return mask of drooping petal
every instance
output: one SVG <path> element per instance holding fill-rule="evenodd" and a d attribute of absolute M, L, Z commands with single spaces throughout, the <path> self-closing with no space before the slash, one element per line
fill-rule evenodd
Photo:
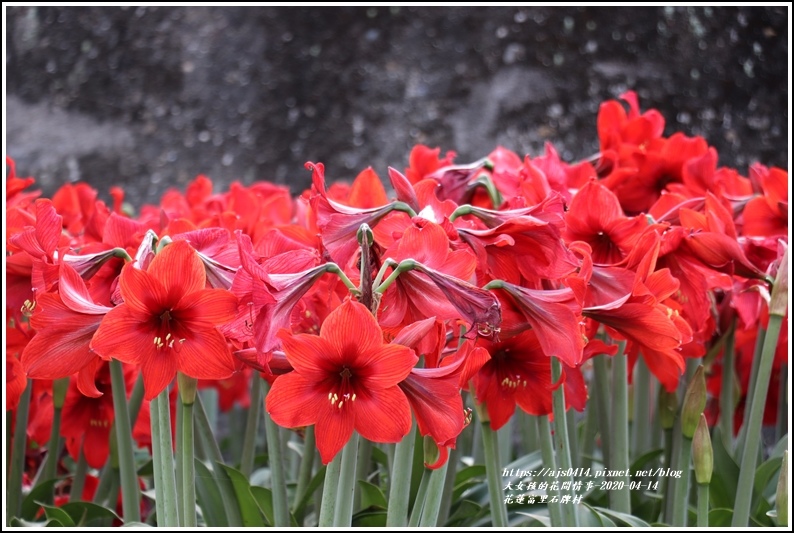
<path fill-rule="evenodd" d="M 348 404 L 355 413 L 354 428 L 365 438 L 373 442 L 390 443 L 397 443 L 409 432 L 411 425 L 411 414 L 408 400 L 400 388 L 394 386 L 376 392 L 362 391 L 353 404 Z M 345 405 L 341 410 L 345 411 Z"/>
<path fill-rule="evenodd" d="M 415 414 L 420 433 L 424 435 L 429 435 L 438 443 L 444 443 L 458 436 L 463 429 L 465 424 L 464 409 L 456 372 L 444 377 L 437 378 L 425 377 L 422 369 L 415 369 L 398 385 L 408 399 Z"/>
<path fill-rule="evenodd" d="M 317 391 L 317 383 L 307 379 L 296 372 L 290 372 L 277 378 L 266 398 L 266 409 L 274 421 L 281 426 L 287 428 L 296 428 L 311 425 L 317 422 L 320 410 L 329 403 L 327 398 Z"/>
<path fill-rule="evenodd" d="M 317 445 L 323 464 L 328 464 L 351 438 L 356 416 L 351 408 L 338 409 L 327 402 L 323 402 L 317 411 L 317 422 L 315 426 L 315 436 Z"/>
<path fill-rule="evenodd" d="M 178 369 L 186 375 L 199 379 L 224 379 L 230 377 L 235 369 L 235 363 L 225 338 L 216 329 L 200 329 L 188 334 L 184 341 L 177 340 L 169 351 L 174 352 L 162 356 L 175 358 L 178 362 Z"/>
<path fill-rule="evenodd" d="M 71 309 L 76 312 L 88 314 L 104 315 L 111 309 L 105 306 L 96 304 L 91 297 L 83 279 L 72 267 L 62 262 L 60 268 L 59 289 L 59 293 L 64 304 Z"/>
<path fill-rule="evenodd" d="M 141 358 L 141 371 L 143 375 L 144 389 L 144 396 L 146 400 L 152 400 L 162 392 L 173 380 L 176 375 L 178 368 L 178 362 L 176 357 L 173 357 L 169 350 L 156 350 L 150 349 Z"/>

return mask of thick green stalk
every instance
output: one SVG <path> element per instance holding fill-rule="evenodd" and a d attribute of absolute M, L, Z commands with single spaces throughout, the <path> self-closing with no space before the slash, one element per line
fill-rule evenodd
<path fill-rule="evenodd" d="M 672 527 L 687 527 L 688 502 L 692 439 L 682 435 L 680 441 L 680 453 L 679 460 L 674 469 L 682 472 L 681 477 L 675 481 L 674 488 L 673 503 L 673 507 L 671 523 Z"/>
<path fill-rule="evenodd" d="M 175 403 L 175 412 L 176 416 L 175 427 L 176 431 L 175 446 L 175 452 L 174 454 L 177 459 L 175 462 L 175 477 L 176 485 L 177 507 L 179 511 L 180 527 L 184 527 L 184 487 L 184 477 L 183 466 L 187 459 L 184 455 L 183 450 L 184 443 L 183 440 L 183 417 L 184 405 L 180 400 Z"/>
<path fill-rule="evenodd" d="M 287 500 L 286 481 L 284 469 L 285 461 L 280 434 L 279 427 L 272 419 L 266 409 L 264 415 L 268 449 L 268 457 L 271 470 L 271 485 L 273 497 L 274 527 L 290 527 L 290 522 L 289 505 Z M 267 382 L 262 381 L 262 387 L 266 395 L 270 388 Z"/>
<path fill-rule="evenodd" d="M 708 527 L 709 523 L 708 512 L 709 514 L 709 484 L 698 484 L 697 489 L 697 527 L 703 528 Z"/>
<path fill-rule="evenodd" d="M 490 422 L 481 422 L 482 437 L 487 479 L 490 499 L 492 523 L 494 527 L 507 527 L 508 523 L 507 512 L 504 497 L 501 475 L 502 467 L 498 452 L 497 433 L 491 429 Z"/>
<path fill-rule="evenodd" d="M 658 493 L 662 502 L 665 502 L 662 507 L 662 520 L 668 523 L 671 519 L 672 515 L 672 508 L 674 480 L 671 476 L 662 476 L 659 485 L 659 489 Z M 664 428 L 664 462 L 665 470 L 669 472 L 673 465 L 674 431 L 672 428 Z"/>
<path fill-rule="evenodd" d="M 598 430 L 597 425 L 598 424 L 597 417 L 597 409 L 594 398 L 590 398 L 585 412 L 585 422 L 581 446 L 580 467 L 585 468 L 592 467 L 593 462 L 592 460 L 595 448 L 596 435 Z"/>
<path fill-rule="evenodd" d="M 572 471 L 573 464 L 571 457 L 570 441 L 568 433 L 566 410 L 564 391 L 564 385 L 560 384 L 553 393 L 552 397 L 555 429 L 554 438 L 555 450 L 559 466 L 563 471 Z M 578 527 L 578 517 L 575 504 L 569 504 L 561 505 L 562 517 L 565 527 Z M 562 375 L 562 367 L 560 361 L 555 357 L 551 357 L 552 383 L 558 383 Z M 573 483 L 573 475 L 566 475 L 559 481 Z M 570 495 L 573 500 L 575 493 L 570 489 Z"/>
<path fill-rule="evenodd" d="M 537 426 L 537 433 L 539 437 L 543 465 L 551 471 L 556 471 L 557 467 L 550 424 L 547 416 L 540 416 L 535 417 Z M 548 501 L 547 505 L 550 521 L 552 527 L 563 527 L 563 523 L 562 512 L 560 508 L 559 495 L 553 493 L 552 489 L 547 489 L 550 501 L 555 495 L 559 501 L 555 502 Z"/>
<path fill-rule="evenodd" d="M 537 424 L 533 417 L 522 410 L 518 410 L 517 415 L 520 428 L 520 444 L 518 455 L 519 456 L 529 453 L 539 448 L 539 445 L 537 431 Z"/>
<path fill-rule="evenodd" d="M 203 407 L 202 394 L 200 393 L 195 397 L 194 410 L 194 429 L 199 438 L 199 447 L 203 453 L 203 458 L 209 461 L 217 482 L 226 485 L 228 490 L 220 490 L 222 501 L 229 527 L 242 526 L 242 519 L 239 506 L 236 501 L 227 496 L 234 491 L 231 482 L 224 472 L 219 471 L 218 463 L 223 463 L 223 458 L 211 427 L 210 421 Z M 204 389 L 202 392 L 212 389 Z"/>
<path fill-rule="evenodd" d="M 62 408 L 58 407 L 54 407 L 53 412 L 53 419 L 50 437 L 47 447 L 47 453 L 43 470 L 41 476 L 41 480 L 49 480 L 54 479 L 57 475 L 58 458 L 60 454 L 61 442 L 60 432 Z"/>
<path fill-rule="evenodd" d="M 28 380 L 27 385 L 21 396 L 17 409 L 12 450 L 6 450 L 12 453 L 10 473 L 7 488 L 7 521 L 20 515 L 22 500 L 22 485 L 26 453 L 28 416 L 31 396 L 32 382 Z M 6 412 L 6 416 L 10 417 L 10 413 Z"/>
<path fill-rule="evenodd" d="M 427 496 L 419 524 L 420 527 L 436 527 L 438 520 L 440 508 L 444 492 L 446 479 L 446 474 L 449 464 L 449 460 L 441 467 L 432 471 L 429 482 Z"/>
<path fill-rule="evenodd" d="M 305 431 L 303 453 L 298 475 L 294 501 L 293 502 L 293 509 L 296 509 L 299 503 L 303 498 L 311 480 L 315 456 L 315 443 L 314 426 L 308 426 Z M 300 526 L 302 516 L 300 517 L 295 516 Z"/>
<path fill-rule="evenodd" d="M 359 441 L 359 447 L 356 468 L 356 475 L 358 480 L 362 481 L 366 481 L 369 473 L 372 456 L 372 449 L 373 443 L 366 439 L 361 438 Z M 352 509 L 355 510 L 360 509 L 362 494 L 360 490 L 356 490 L 354 493 L 353 505 Z"/>
<path fill-rule="evenodd" d="M 719 400 L 720 414 L 719 423 L 721 436 L 725 447 L 729 452 L 732 451 L 733 445 L 734 391 L 734 357 L 735 335 L 735 319 L 727 335 L 723 354 L 722 369 L 721 388 Z"/>
<path fill-rule="evenodd" d="M 750 400 L 753 398 L 758 379 L 759 368 L 761 361 L 760 353 L 761 355 L 767 332 L 767 329 L 759 326 L 755 345 L 750 377 L 746 398 Z M 745 407 L 742 426 L 739 431 L 734 448 L 735 452 L 733 457 L 739 457 L 743 456 L 749 423 L 750 411 L 746 403 Z"/>
<path fill-rule="evenodd" d="M 88 465 L 82 447 L 82 442 L 77 464 L 76 465 L 72 483 L 70 490 L 69 502 L 82 501 L 82 493 L 85 485 L 85 481 L 88 469 Z"/>
<path fill-rule="evenodd" d="M 263 404 L 262 395 L 262 386 L 258 375 L 254 375 L 251 385 L 250 392 L 250 405 L 248 411 L 241 458 L 241 465 L 240 470 L 246 478 L 250 478 L 253 471 L 256 448 L 256 439 L 258 434 L 259 426 L 258 426 Z"/>
<path fill-rule="evenodd" d="M 448 464 L 444 489 L 437 522 L 438 527 L 444 526 L 448 519 L 451 507 L 455 479 L 457 471 L 458 459 L 461 451 L 456 448 L 449 451 Z"/>
<path fill-rule="evenodd" d="M 360 438 L 358 433 L 354 431 L 349 442 L 345 446 L 342 451 L 342 457 L 338 487 L 338 494 L 336 506 L 334 513 L 334 527 L 350 527 L 352 519 L 354 494 L 356 483 L 356 472 L 357 458 Z"/>
<path fill-rule="evenodd" d="M 768 391 L 775 351 L 783 317 L 779 315 L 770 315 L 766 337 L 764 342 L 750 409 L 750 415 L 747 425 L 746 439 L 740 469 L 740 473 L 732 523 L 733 527 L 749 527 L 750 509 L 752 499 L 756 465 L 760 442 L 764 408 Z"/>
<path fill-rule="evenodd" d="M 111 384 L 115 417 L 114 421 L 119 461 L 123 516 L 125 522 L 140 522 L 139 488 L 133 450 L 132 427 L 130 422 L 122 363 L 114 359 L 110 361 Z"/>
<path fill-rule="evenodd" d="M 416 429 L 416 423 L 413 422 L 410 432 L 395 446 L 394 461 L 391 471 L 389 497 L 386 524 L 387 527 L 407 527 L 412 464 Z"/>
<path fill-rule="evenodd" d="M 639 356 L 635 369 L 633 385 L 634 389 L 634 412 L 632 428 L 633 434 L 633 445 L 634 457 L 638 457 L 651 449 L 650 441 L 651 435 L 650 425 L 651 421 L 651 374 L 643 358 Z"/>
<path fill-rule="evenodd" d="M 158 487 L 163 487 L 163 473 L 162 458 L 159 452 L 160 432 L 160 426 L 156 419 L 157 413 L 159 413 L 157 405 L 157 397 L 150 402 L 152 447 L 153 478 L 153 482 L 155 489 L 155 509 L 157 520 L 162 521 L 165 514 L 165 503 L 164 498 L 160 497 L 158 493 Z M 109 465 L 107 465 L 103 471 L 103 475 L 100 479 L 100 488 L 107 474 L 107 480 L 109 484 Z M 96 493 L 99 495 L 99 488 Z"/>
<path fill-rule="evenodd" d="M 179 523 L 177 504 L 176 489 L 170 421 L 170 405 L 168 387 L 152 400 L 151 411 L 151 424 L 158 427 L 158 442 L 153 442 L 153 452 L 160 455 L 160 488 L 155 483 L 156 499 L 163 499 L 163 515 L 158 514 L 158 526 L 173 527 L 178 527 Z"/>
<path fill-rule="evenodd" d="M 338 453 L 327 466 L 322 495 L 322 502 L 320 508 L 318 522 L 318 527 L 329 527 L 333 526 L 335 510 L 337 504 L 338 488 L 341 469 L 342 457 L 341 453 Z"/>
<path fill-rule="evenodd" d="M 775 441 L 777 442 L 781 440 L 783 436 L 789 434 L 788 421 L 788 416 L 790 415 L 788 407 L 788 382 L 787 365 L 783 365 L 780 370 L 780 380 L 778 390 L 778 414 L 775 431 Z"/>
<path fill-rule="evenodd" d="M 133 387 L 128 403 L 129 420 L 132 427 L 134 427 L 142 405 L 144 393 L 143 376 L 141 372 L 138 377 Z"/>
<path fill-rule="evenodd" d="M 184 527 L 197 527 L 195 480 L 195 461 L 193 404 L 182 404 L 182 426 L 181 437 L 182 445 L 181 450 L 182 454 L 181 458 L 182 466 L 182 485 L 183 523 Z"/>
<path fill-rule="evenodd" d="M 431 471 L 423 467 L 421 480 L 415 501 L 413 509 L 412 509 L 409 521 L 408 526 L 413 528 L 418 527 L 420 521 L 428 490 Z"/>
<path fill-rule="evenodd" d="M 580 460 L 578 430 L 576 420 L 576 413 L 574 409 L 569 409 L 566 413 L 566 423 L 568 428 L 570 453 L 573 468 L 580 466 Z"/>
<path fill-rule="evenodd" d="M 594 390 L 595 404 L 597 411 L 599 422 L 598 426 L 601 438 L 602 460 L 605 468 L 611 468 L 611 460 L 610 449 L 612 436 L 610 432 L 611 422 L 611 415 L 610 400 L 612 393 L 608 368 L 607 354 L 597 355 L 593 360 L 593 365 L 595 384 Z"/>
<path fill-rule="evenodd" d="M 626 472 L 630 469 L 629 451 L 628 406 L 627 357 L 624 352 L 622 344 L 619 351 L 613 358 L 613 374 L 612 379 L 613 393 L 612 424 L 610 428 L 610 449 L 611 453 L 609 468 Z M 623 482 L 622 489 L 610 491 L 610 505 L 613 510 L 631 515 L 630 482 L 630 477 L 626 475 L 611 479 L 612 481 Z"/>

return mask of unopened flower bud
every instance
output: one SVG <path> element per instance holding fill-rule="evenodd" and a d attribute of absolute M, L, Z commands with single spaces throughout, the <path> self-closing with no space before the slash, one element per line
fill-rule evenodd
<path fill-rule="evenodd" d="M 192 405 L 195 401 L 197 390 L 197 379 L 186 375 L 179 371 L 177 374 L 178 385 L 182 403 L 184 405 Z"/>
<path fill-rule="evenodd" d="M 659 421 L 662 428 L 667 430 L 672 429 L 674 425 L 678 402 L 677 394 L 675 391 L 669 392 L 663 387 L 659 391 L 658 406 Z"/>
<path fill-rule="evenodd" d="M 67 376 L 66 378 L 57 379 L 53 381 L 52 387 L 53 403 L 54 407 L 59 409 L 63 407 L 70 380 Z"/>
<path fill-rule="evenodd" d="M 681 419 L 683 436 L 689 439 L 693 438 L 701 416 L 705 408 L 707 396 L 704 367 L 700 365 L 688 386 L 682 408 Z"/>
<path fill-rule="evenodd" d="M 789 283 L 788 274 L 789 250 L 786 248 L 780 263 L 771 293 L 771 297 L 769 305 L 769 311 L 770 315 L 786 316 L 788 294 L 788 287 Z"/>
<path fill-rule="evenodd" d="M 696 430 L 692 444 L 692 457 L 694 465 L 695 477 L 698 484 L 710 484 L 713 470 L 713 451 L 707 422 L 704 414 L 702 414 Z"/>

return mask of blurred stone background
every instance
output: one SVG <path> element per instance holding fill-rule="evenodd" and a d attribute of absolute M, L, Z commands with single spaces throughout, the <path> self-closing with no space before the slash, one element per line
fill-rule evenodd
<path fill-rule="evenodd" d="M 297 193 L 310 183 L 305 161 L 325 161 L 329 178 L 350 179 L 369 164 L 384 178 L 387 166 L 405 167 L 411 146 L 418 142 L 457 151 L 459 163 L 482 157 L 499 144 L 523 154 L 537 155 L 550 140 L 569 162 L 597 152 L 596 115 L 600 103 L 630 88 L 638 91 L 642 108 L 657 107 L 667 119 L 666 134 L 677 131 L 704 136 L 720 153 L 720 163 L 744 172 L 752 161 L 788 167 L 788 18 L 786 8 L 684 7 L 603 8 L 349 7 L 340 8 L 212 7 L 10 7 L 7 11 L 6 67 L 7 151 L 17 162 L 20 175 L 34 175 L 47 196 L 65 181 L 86 180 L 106 196 L 109 185 L 123 185 L 132 204 L 155 203 L 168 187 L 182 187 L 201 172 L 212 177 L 218 189 L 237 179 L 247 184 L 261 178 L 289 184 Z"/>

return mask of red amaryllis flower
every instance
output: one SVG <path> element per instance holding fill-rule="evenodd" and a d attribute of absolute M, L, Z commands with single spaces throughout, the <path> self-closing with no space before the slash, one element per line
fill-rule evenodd
<path fill-rule="evenodd" d="M 625 258 L 636 243 L 640 233 L 648 224 L 647 218 L 641 215 L 636 217 L 626 217 L 615 194 L 596 181 L 590 181 L 580 189 L 571 201 L 569 211 L 564 215 L 567 225 L 563 235 L 567 242 L 583 241 L 589 244 L 592 250 L 592 261 L 597 264 L 616 264 Z"/>
<path fill-rule="evenodd" d="M 59 292 L 42 294 L 38 298 L 35 312 L 31 319 L 31 326 L 38 331 L 23 351 L 21 360 L 23 368 L 31 379 L 58 379 L 68 377 L 85 369 L 89 374 L 85 383 L 91 383 L 88 387 L 80 389 L 86 396 L 96 396 L 100 394 L 93 386 L 93 370 L 86 368 L 98 359 L 97 354 L 90 349 L 89 345 L 101 322 L 111 308 L 94 303 L 84 282 L 78 272 L 63 262 L 60 266 Z"/>
<path fill-rule="evenodd" d="M 362 304 L 348 300 L 328 316 L 321 328 L 319 337 L 307 334 L 293 335 L 283 329 L 280 335 L 286 356 L 295 371 L 277 378 L 266 400 L 266 407 L 275 422 L 282 426 L 291 428 L 315 424 L 317 444 L 323 463 L 328 464 L 350 438 L 354 429 L 367 439 L 376 442 L 395 443 L 410 431 L 411 419 L 409 402 L 397 384 L 407 377 L 417 360 L 412 350 L 403 346 L 383 343 L 382 332 L 375 319 Z"/>
<path fill-rule="evenodd" d="M 105 359 L 115 358 L 123 362 L 140 365 L 143 373 L 146 399 L 152 399 L 168 386 L 178 370 L 196 379 L 221 379 L 229 377 L 235 369 L 235 364 L 225 338 L 215 327 L 234 318 L 237 298 L 227 291 L 219 289 L 205 289 L 206 277 L 204 266 L 196 251 L 185 241 L 175 241 L 154 257 L 146 272 L 127 264 L 120 277 L 120 287 L 124 302 L 106 315 L 94 337 L 90 347 Z"/>
<path fill-rule="evenodd" d="M 744 210 L 744 234 L 750 236 L 775 236 L 788 234 L 788 174 L 784 169 L 776 168 L 768 168 L 760 164 L 756 164 L 750 167 L 750 174 L 753 180 L 758 181 L 765 195 L 756 197 L 748 202 Z"/>
<path fill-rule="evenodd" d="M 527 413 L 538 416 L 552 413 L 552 388 L 550 359 L 546 356 L 534 331 L 530 330 L 509 339 L 496 343 L 483 342 L 491 357 L 474 377 L 474 383 L 477 401 L 486 405 L 491 426 L 495 430 L 500 428 L 512 417 L 517 403 Z"/>

